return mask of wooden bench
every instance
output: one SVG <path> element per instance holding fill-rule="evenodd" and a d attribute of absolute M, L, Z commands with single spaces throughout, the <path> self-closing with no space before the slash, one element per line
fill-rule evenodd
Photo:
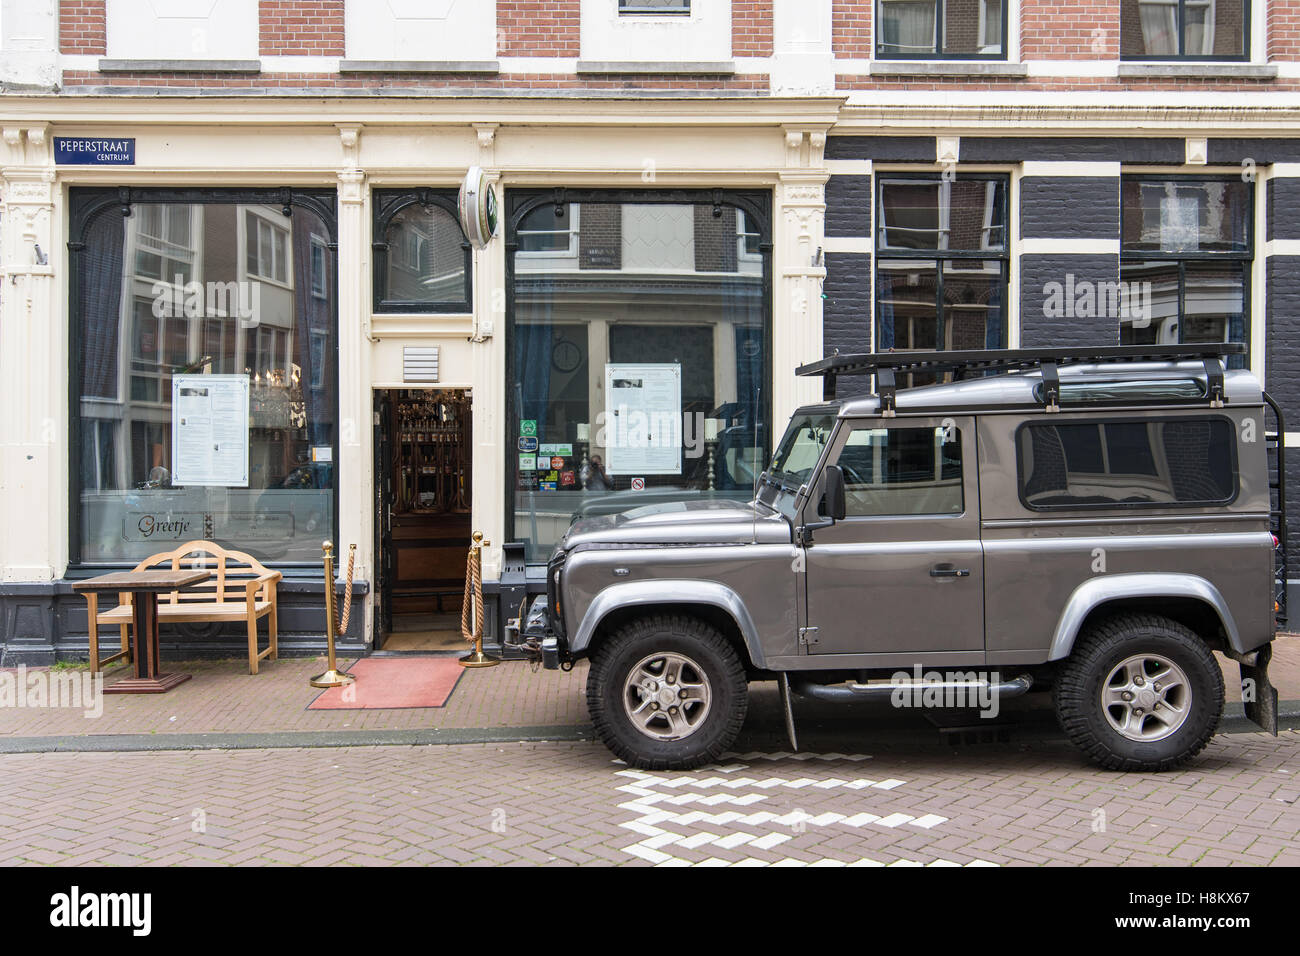
<path fill-rule="evenodd" d="M 283 574 L 268 569 L 248 554 L 224 548 L 212 542 L 197 539 L 181 545 L 174 550 L 154 555 L 139 563 L 134 569 L 209 570 L 209 580 L 186 590 L 160 594 L 158 604 L 158 623 L 226 622 L 245 621 L 248 628 L 249 674 L 257 674 L 259 662 L 264 658 L 275 660 L 277 653 L 277 585 Z M 119 605 L 103 612 L 98 611 L 98 595 L 87 591 L 90 658 L 92 673 L 119 659 L 130 657 L 129 627 L 132 618 L 131 595 L 127 592 L 119 593 Z M 98 630 L 100 625 L 118 625 L 121 637 L 121 651 L 104 659 L 99 659 Z M 258 651 L 257 621 L 263 617 L 268 617 L 269 640 L 266 650 Z"/>

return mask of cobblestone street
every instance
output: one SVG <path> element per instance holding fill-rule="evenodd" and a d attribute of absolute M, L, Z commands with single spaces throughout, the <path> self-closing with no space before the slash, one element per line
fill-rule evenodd
<path fill-rule="evenodd" d="M 687 773 L 644 773 L 621 766 L 598 744 L 583 742 L 400 747 L 19 754 L 0 756 L 0 864 L 481 864 L 932 865 L 1099 864 L 1300 865 L 1300 733 L 1286 730 L 1277 740 L 1262 734 L 1220 735 L 1187 770 L 1159 775 L 1106 773 L 1092 768 L 1066 743 L 1051 736 L 954 748 L 906 740 L 860 752 L 783 753 L 773 750 L 738 752 L 714 766 Z"/>

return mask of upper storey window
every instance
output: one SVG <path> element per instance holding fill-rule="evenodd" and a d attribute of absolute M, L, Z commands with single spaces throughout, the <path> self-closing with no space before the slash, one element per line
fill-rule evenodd
<path fill-rule="evenodd" d="M 1121 0 L 1121 27 L 1122 57 L 1128 59 L 1222 60 L 1244 59 L 1248 56 L 1249 16 L 1249 0 Z"/>
<path fill-rule="evenodd" d="M 880 59 L 918 58 L 929 59 L 1006 58 L 1006 0 L 877 0 L 877 32 L 876 55 Z"/>

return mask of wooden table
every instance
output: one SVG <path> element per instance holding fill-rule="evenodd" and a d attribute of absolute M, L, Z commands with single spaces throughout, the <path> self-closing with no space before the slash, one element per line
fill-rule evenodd
<path fill-rule="evenodd" d="M 73 590 L 107 593 L 128 592 L 132 594 L 132 640 L 134 675 L 104 687 L 103 693 L 163 693 L 189 679 L 192 675 L 179 673 L 159 674 L 157 594 L 189 588 L 208 579 L 210 572 L 203 570 L 174 571 L 148 569 L 140 571 L 115 572 L 72 583 Z"/>

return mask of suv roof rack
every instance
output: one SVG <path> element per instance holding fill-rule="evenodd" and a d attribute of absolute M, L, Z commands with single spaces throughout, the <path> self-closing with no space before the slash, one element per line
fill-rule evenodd
<path fill-rule="evenodd" d="M 1207 393 L 1212 407 L 1221 407 L 1224 393 L 1224 371 L 1222 356 L 1244 354 L 1247 347 L 1241 343 L 1199 343 L 1195 344 L 1139 346 L 1104 346 L 1074 349 L 1013 349 L 952 351 L 895 351 L 879 353 L 838 354 L 798 367 L 795 374 L 802 376 L 820 376 L 823 380 L 823 400 L 834 400 L 838 377 L 844 375 L 876 375 L 882 415 L 893 416 L 896 406 L 896 373 L 953 373 L 957 380 L 974 373 L 1003 373 L 1032 370 L 1040 370 L 1043 380 L 1042 399 L 1048 411 L 1059 411 L 1060 385 L 1057 372 L 1060 367 L 1083 363 L 1202 360 L 1207 376 Z"/>

